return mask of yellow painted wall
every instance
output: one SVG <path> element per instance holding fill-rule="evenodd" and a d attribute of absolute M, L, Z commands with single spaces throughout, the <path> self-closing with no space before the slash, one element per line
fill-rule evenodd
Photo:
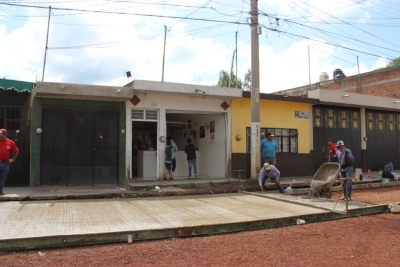
<path fill-rule="evenodd" d="M 269 100 L 260 100 L 260 128 L 274 128 L 297 129 L 299 133 L 298 138 L 298 153 L 310 154 L 310 127 L 311 119 L 295 118 L 295 111 L 310 112 L 310 104 L 291 102 L 285 102 Z M 251 126 L 251 99 L 242 98 L 240 99 L 232 100 L 231 104 L 232 112 L 232 153 L 246 153 L 246 128 Z M 242 138 L 241 142 L 236 140 L 236 135 L 240 134 Z"/>

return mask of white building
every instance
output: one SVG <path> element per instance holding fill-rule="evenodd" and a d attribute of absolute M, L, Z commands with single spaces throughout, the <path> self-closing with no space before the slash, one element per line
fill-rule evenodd
<path fill-rule="evenodd" d="M 188 177 L 188 165 L 184 149 L 190 137 L 197 150 L 197 165 L 199 178 L 222 177 L 229 177 L 231 151 L 230 146 L 231 129 L 230 125 L 231 119 L 231 99 L 242 97 L 242 90 L 234 88 L 225 88 L 210 86 L 136 80 L 127 85 L 134 89 L 134 97 L 126 102 L 126 167 L 125 171 L 127 178 L 153 180 L 162 178 L 165 170 L 165 150 L 167 137 L 171 137 L 177 145 L 179 150 L 176 154 L 177 166 L 173 178 Z M 143 150 L 138 152 L 136 158 L 135 145 L 139 135 L 144 143 Z"/>

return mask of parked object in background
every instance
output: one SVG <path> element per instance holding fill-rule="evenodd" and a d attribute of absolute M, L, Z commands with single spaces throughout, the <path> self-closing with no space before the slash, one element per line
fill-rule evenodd
<path fill-rule="evenodd" d="M 382 178 L 388 178 L 393 179 L 394 177 L 394 176 L 391 170 L 384 170 L 382 174 Z"/>
<path fill-rule="evenodd" d="M 393 166 L 392 162 L 390 162 L 385 165 L 384 166 L 384 170 L 386 170 L 393 171 L 394 169 L 394 164 Z"/>

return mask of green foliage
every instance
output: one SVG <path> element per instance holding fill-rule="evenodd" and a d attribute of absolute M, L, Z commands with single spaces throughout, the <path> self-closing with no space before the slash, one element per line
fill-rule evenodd
<path fill-rule="evenodd" d="M 251 91 L 251 71 L 249 68 L 244 77 L 243 87 L 241 88 L 245 91 Z"/>
<path fill-rule="evenodd" d="M 396 66 L 400 66 L 400 57 L 399 57 L 395 59 L 390 62 L 386 67 L 387 68 L 395 67 Z"/>
<path fill-rule="evenodd" d="M 234 74 L 230 75 L 227 71 L 221 70 L 220 74 L 219 75 L 219 80 L 216 86 L 221 87 L 240 88 L 241 90 L 242 86 L 242 81 L 235 76 Z M 237 87 L 236 85 L 237 82 Z"/>
<path fill-rule="evenodd" d="M 191 188 L 197 188 L 197 185 L 199 184 L 193 183 L 189 183 L 185 184 L 180 184 L 176 185 L 176 187 L 184 189 Z"/>

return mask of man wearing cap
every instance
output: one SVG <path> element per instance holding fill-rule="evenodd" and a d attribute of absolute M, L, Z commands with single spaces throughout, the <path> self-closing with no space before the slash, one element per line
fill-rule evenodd
<path fill-rule="evenodd" d="M 345 177 L 352 178 L 354 157 L 350 149 L 345 148 L 344 142 L 342 141 L 338 141 L 336 146 L 337 146 L 338 151 L 337 152 L 337 156 L 338 161 L 341 166 L 341 177 L 343 178 L 347 178 Z M 343 180 L 342 185 L 344 197 L 340 198 L 342 200 L 347 200 L 345 199 L 351 200 L 352 186 L 352 179 Z"/>
<path fill-rule="evenodd" d="M 328 138 L 326 141 L 328 145 L 327 153 L 325 159 L 329 162 L 337 162 L 336 154 L 337 152 L 336 144 L 333 142 L 331 138 Z"/>
<path fill-rule="evenodd" d="M 273 140 L 274 134 L 270 132 L 268 132 L 265 138 L 261 141 L 260 145 L 261 153 L 261 160 L 262 166 L 265 162 L 271 164 L 275 166 L 276 164 L 276 152 L 278 149 L 277 145 L 274 139 Z"/>
<path fill-rule="evenodd" d="M 270 178 L 272 182 L 274 182 L 278 189 L 280 193 L 285 193 L 285 191 L 279 181 L 280 177 L 280 171 L 273 165 L 267 164 L 269 163 L 264 163 L 263 167 L 260 172 L 259 177 L 259 185 L 261 190 L 263 191 L 267 190 L 265 183 L 268 178 Z"/>
<path fill-rule="evenodd" d="M 16 159 L 19 153 L 19 151 L 17 147 L 13 141 L 7 138 L 7 131 L 4 129 L 0 129 L 0 196 L 5 194 L 3 191 L 4 184 L 5 184 L 9 169 L 11 163 L 15 162 Z M 11 152 L 13 153 L 13 157 L 10 159 Z"/>

